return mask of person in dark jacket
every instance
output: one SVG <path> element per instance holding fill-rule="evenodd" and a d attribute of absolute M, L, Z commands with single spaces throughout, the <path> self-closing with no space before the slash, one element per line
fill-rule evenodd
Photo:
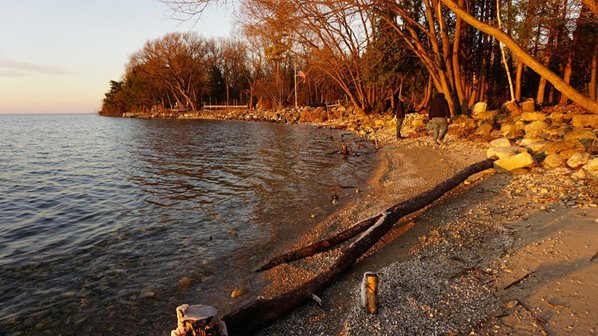
<path fill-rule="evenodd" d="M 431 101 L 429 105 L 428 114 L 430 122 L 434 131 L 434 143 L 438 145 L 443 142 L 446 133 L 448 129 L 448 124 L 450 116 L 450 109 L 447 101 L 443 93 L 438 93 Z"/>
<path fill-rule="evenodd" d="M 403 122 L 405 118 L 405 114 L 406 110 L 404 99 L 398 94 L 394 94 L 396 95 L 393 95 L 393 111 L 396 117 L 397 124 L 396 125 L 396 138 L 399 139 L 405 138 L 401 135 L 401 130 Z"/>

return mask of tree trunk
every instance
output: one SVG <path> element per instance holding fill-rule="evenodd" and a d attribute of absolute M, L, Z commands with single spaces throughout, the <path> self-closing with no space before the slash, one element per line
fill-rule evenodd
<path fill-rule="evenodd" d="M 305 283 L 285 293 L 269 299 L 260 298 L 248 303 L 224 316 L 223 320 L 226 324 L 228 331 L 231 335 L 249 335 L 253 333 L 277 319 L 312 297 L 313 293 L 319 292 L 329 286 L 346 273 L 359 257 L 373 246 L 401 217 L 427 206 L 464 181 L 471 175 L 492 167 L 494 160 L 488 159 L 465 168 L 449 179 L 441 183 L 432 189 L 404 202 L 398 204 L 388 209 L 369 230 L 364 233 L 346 248 L 335 262 L 323 272 Z"/>
<path fill-rule="evenodd" d="M 458 109 L 461 115 L 467 113 L 466 99 L 463 88 L 462 80 L 462 76 L 460 67 L 459 56 L 460 44 L 462 28 L 462 20 L 458 17 L 457 17 L 455 29 L 454 41 L 453 42 L 452 59 L 454 75 L 455 84 L 455 88 L 457 95 L 459 104 Z M 459 6 L 463 6 L 465 0 L 458 0 Z"/>
<path fill-rule="evenodd" d="M 565 69 L 564 76 L 563 80 L 568 84 L 570 84 L 570 82 L 572 71 L 572 63 L 573 55 L 574 53 L 572 49 L 570 49 L 568 54 L 567 63 Z M 564 94 L 561 94 L 560 100 L 558 105 L 560 106 L 564 106 L 568 103 L 568 99 L 567 95 L 563 93 Z"/>
<path fill-rule="evenodd" d="M 517 65 L 516 74 L 515 97 L 516 101 L 520 102 L 521 100 L 521 94 L 522 78 L 524 65 L 522 62 L 518 61 Z"/>
<path fill-rule="evenodd" d="M 589 95 L 592 100 L 597 100 L 597 79 L 598 57 L 598 45 L 595 49 L 594 56 L 593 54 L 592 61 L 591 76 L 589 86 Z"/>
<path fill-rule="evenodd" d="M 495 28 L 476 19 L 460 7 L 452 0 L 441 0 L 443 3 L 470 25 L 489 35 L 493 36 L 506 45 L 513 53 L 517 57 L 525 64 L 541 76 L 546 78 L 552 85 L 562 93 L 567 95 L 570 99 L 584 108 L 594 113 L 598 113 L 598 103 L 583 95 L 562 80 L 559 76 L 555 74 L 535 59 L 524 50 L 509 36 L 503 32 Z"/>
<path fill-rule="evenodd" d="M 554 31 L 551 27 L 549 34 L 549 36 L 544 52 L 543 59 L 543 63 L 544 67 L 548 68 L 549 67 L 552 54 L 552 47 L 554 36 Z M 544 104 L 546 84 L 546 78 L 542 75 L 539 82 L 538 89 L 536 98 L 536 102 L 539 106 Z"/>

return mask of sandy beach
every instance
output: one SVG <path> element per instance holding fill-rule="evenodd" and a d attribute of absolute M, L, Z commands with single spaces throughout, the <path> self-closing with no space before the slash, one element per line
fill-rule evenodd
<path fill-rule="evenodd" d="M 596 335 L 598 319 L 598 267 L 595 260 L 598 247 L 598 229 L 597 186 L 595 180 L 572 180 L 567 172 L 537 168 L 514 173 L 501 174 L 492 169 L 479 173 L 427 208 L 402 220 L 356 264 L 344 278 L 322 293 L 323 307 L 318 306 L 315 301 L 307 303 L 263 331 L 259 335 L 519 335 Z M 379 167 L 363 197 L 324 221 L 294 245 L 301 246 L 319 239 L 427 190 L 464 167 L 485 158 L 487 143 L 462 140 L 449 135 L 447 145 L 432 147 L 425 136 L 392 141 L 391 130 L 386 130 L 378 152 Z M 307 259 L 279 266 L 265 273 L 265 278 L 271 281 L 264 295 L 274 295 L 312 277 L 325 267 L 340 252 L 333 250 Z M 371 316 L 359 304 L 359 284 L 365 271 L 375 271 L 379 277 L 379 313 Z"/>

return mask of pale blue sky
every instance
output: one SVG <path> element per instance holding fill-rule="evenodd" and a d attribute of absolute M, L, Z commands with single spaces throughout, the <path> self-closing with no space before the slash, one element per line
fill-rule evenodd
<path fill-rule="evenodd" d="M 181 22 L 172 18 L 172 12 L 167 6 L 156 0 L 0 0 L 0 113 L 80 113 L 97 112 L 100 108 L 102 99 L 109 86 L 109 79 L 120 79 L 129 55 L 141 48 L 147 40 L 157 38 L 168 32 L 179 31 L 196 31 L 205 36 L 216 37 L 229 36 L 232 30 L 230 9 L 217 7 L 208 9 L 197 22 Z"/>

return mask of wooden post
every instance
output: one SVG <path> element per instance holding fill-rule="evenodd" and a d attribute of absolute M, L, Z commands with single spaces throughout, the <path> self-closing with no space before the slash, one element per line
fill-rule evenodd
<path fill-rule="evenodd" d="M 371 314 L 378 314 L 378 301 L 377 297 L 378 287 L 378 277 L 376 273 L 370 272 L 366 272 L 363 277 L 361 285 L 361 305 Z"/>
<path fill-rule="evenodd" d="M 215 336 L 228 336 L 226 325 L 220 319 L 217 314 L 217 311 L 214 307 L 205 305 L 192 305 L 184 304 L 176 308 L 177 316 L 177 329 L 171 331 L 171 336 L 194 336 L 198 335 Z"/>

